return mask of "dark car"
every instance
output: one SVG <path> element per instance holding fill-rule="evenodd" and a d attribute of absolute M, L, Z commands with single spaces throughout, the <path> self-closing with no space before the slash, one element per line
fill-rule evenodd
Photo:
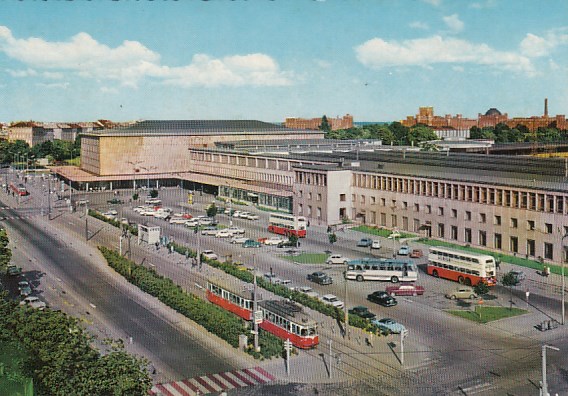
<path fill-rule="evenodd" d="M 288 240 L 284 241 L 282 241 L 277 244 L 278 249 L 279 248 L 290 247 L 296 247 L 296 243 Z"/>
<path fill-rule="evenodd" d="M 369 238 L 361 238 L 357 244 L 358 247 L 368 247 L 372 246 L 373 240 Z"/>
<path fill-rule="evenodd" d="M 376 315 L 368 310 L 368 308 L 363 306 L 356 306 L 349 310 L 349 314 L 352 314 L 360 317 L 364 319 L 371 320 L 376 318 Z"/>
<path fill-rule="evenodd" d="M 388 307 L 394 306 L 397 305 L 397 301 L 394 297 L 390 296 L 387 292 L 383 291 L 377 291 L 370 294 L 366 298 L 371 302 L 376 303 L 383 306 Z"/>
<path fill-rule="evenodd" d="M 123 204 L 124 202 L 124 201 L 117 198 L 113 198 L 113 199 L 107 201 L 108 204 Z"/>
<path fill-rule="evenodd" d="M 315 272 L 307 275 L 307 279 L 316 283 L 323 285 L 328 285 L 333 283 L 332 278 L 328 275 L 326 273 L 320 272 Z"/>

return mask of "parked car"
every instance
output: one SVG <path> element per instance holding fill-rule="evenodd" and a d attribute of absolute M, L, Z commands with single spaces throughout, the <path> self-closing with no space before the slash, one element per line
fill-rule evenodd
<path fill-rule="evenodd" d="M 375 291 L 367 296 L 367 299 L 371 302 L 387 307 L 389 307 L 397 305 L 397 300 L 393 297 L 389 295 L 386 291 Z"/>
<path fill-rule="evenodd" d="M 227 230 L 225 229 L 220 229 L 222 230 L 218 230 L 215 234 L 215 237 L 218 238 L 228 238 L 233 236 L 233 234 Z"/>
<path fill-rule="evenodd" d="M 376 315 L 368 310 L 368 308 L 364 306 L 356 306 L 354 307 L 348 311 L 349 313 L 360 317 L 364 319 L 371 320 L 376 318 Z"/>
<path fill-rule="evenodd" d="M 203 258 L 211 260 L 218 260 L 218 256 L 211 250 L 203 250 L 201 254 Z"/>
<path fill-rule="evenodd" d="M 145 200 L 145 204 L 160 204 L 163 202 L 159 199 L 155 198 L 149 198 Z"/>
<path fill-rule="evenodd" d="M 26 281 L 21 281 L 19 282 L 18 283 L 18 287 L 21 296 L 29 296 L 32 292 L 31 288 L 28 282 Z"/>
<path fill-rule="evenodd" d="M 389 295 L 394 296 L 411 296 L 422 295 L 424 292 L 424 287 L 416 285 L 413 283 L 407 282 L 403 282 L 396 285 L 386 287 L 386 291 Z"/>
<path fill-rule="evenodd" d="M 388 237 L 388 239 L 393 239 L 400 238 L 401 236 L 401 234 L 397 231 L 393 231 Z"/>
<path fill-rule="evenodd" d="M 419 258 L 423 257 L 423 251 L 419 249 L 413 249 L 411 253 L 410 252 L 410 257 L 413 258 Z"/>
<path fill-rule="evenodd" d="M 239 210 L 235 210 L 234 212 L 233 210 L 232 217 L 236 218 L 240 217 L 241 211 Z"/>
<path fill-rule="evenodd" d="M 523 271 L 515 270 L 509 271 L 516 280 L 518 284 L 519 283 L 524 280 L 526 279 L 526 275 Z"/>
<path fill-rule="evenodd" d="M 33 296 L 29 296 L 22 300 L 19 304 L 23 306 L 26 305 L 39 310 L 44 310 L 46 307 L 46 303 L 42 301 L 37 297 Z"/>
<path fill-rule="evenodd" d="M 154 212 L 153 215 L 156 218 L 165 220 L 169 220 L 171 217 L 169 213 L 164 211 L 156 211 L 158 212 Z"/>
<path fill-rule="evenodd" d="M 117 198 L 113 198 L 109 200 L 107 200 L 108 205 L 109 204 L 122 204 L 125 202 L 122 200 Z"/>
<path fill-rule="evenodd" d="M 369 238 L 361 238 L 357 244 L 358 247 L 369 247 L 371 246 L 373 241 Z"/>
<path fill-rule="evenodd" d="M 373 240 L 371 246 L 372 249 L 380 249 L 381 247 L 381 245 L 380 240 Z"/>
<path fill-rule="evenodd" d="M 445 297 L 453 300 L 456 299 L 475 299 L 477 296 L 472 287 L 466 286 L 459 286 L 458 288 L 445 294 Z"/>
<path fill-rule="evenodd" d="M 169 221 L 171 225 L 172 224 L 184 224 L 189 220 L 182 217 L 171 217 Z"/>
<path fill-rule="evenodd" d="M 325 273 L 320 271 L 318 271 L 307 275 L 307 279 L 316 283 L 323 285 L 328 285 L 333 283 L 333 281 L 331 277 Z"/>
<path fill-rule="evenodd" d="M 296 243 L 289 240 L 284 240 L 280 242 L 279 242 L 277 246 L 278 248 L 291 247 L 295 247 L 296 245 Z"/>
<path fill-rule="evenodd" d="M 271 245 L 276 246 L 280 243 L 286 241 L 280 237 L 271 237 L 266 239 L 265 239 L 263 243 L 266 245 Z"/>
<path fill-rule="evenodd" d="M 410 247 L 406 245 L 404 245 L 400 247 L 398 251 L 398 255 L 409 255 L 410 253 Z"/>
<path fill-rule="evenodd" d="M 326 262 L 328 265 L 337 264 L 342 264 L 347 265 L 349 259 L 339 254 L 334 254 L 330 255 L 326 261 Z"/>
<path fill-rule="evenodd" d="M 211 226 L 207 226 L 202 228 L 201 233 L 202 235 L 215 236 L 216 236 L 219 231 L 216 227 Z"/>
<path fill-rule="evenodd" d="M 371 323 L 377 327 L 382 330 L 386 330 L 397 334 L 404 332 L 406 330 L 405 326 L 401 324 L 390 318 L 382 318 L 384 319 L 376 320 L 376 319 L 371 321 Z"/>
<path fill-rule="evenodd" d="M 185 222 L 185 226 L 190 227 L 195 227 L 199 226 L 199 222 L 196 218 L 188 220 Z"/>
<path fill-rule="evenodd" d="M 261 243 L 257 241 L 251 239 L 247 239 L 242 245 L 242 247 L 247 248 L 259 248 L 261 247 Z"/>
<path fill-rule="evenodd" d="M 6 271 L 9 276 L 16 276 L 21 274 L 22 272 L 22 268 L 12 264 L 11 264 L 7 266 L 7 271 Z"/>
<path fill-rule="evenodd" d="M 310 297 L 314 298 L 318 298 L 319 294 L 316 292 L 310 287 L 301 287 L 297 289 L 300 292 L 305 294 Z"/>
<path fill-rule="evenodd" d="M 341 309 L 342 308 L 344 307 L 344 302 L 338 299 L 335 295 L 331 294 L 327 294 L 322 296 L 320 300 L 325 303 Z"/>
<path fill-rule="evenodd" d="M 240 236 L 233 236 L 230 242 L 233 244 L 242 244 L 246 242 L 249 238 L 248 237 Z"/>
<path fill-rule="evenodd" d="M 233 235 L 237 235 L 237 234 L 241 235 L 245 234 L 245 230 L 243 228 L 235 227 L 237 226 L 232 226 L 225 229 Z"/>
<path fill-rule="evenodd" d="M 258 220 L 259 218 L 259 216 L 255 214 L 251 214 L 249 213 L 247 217 L 248 220 Z"/>

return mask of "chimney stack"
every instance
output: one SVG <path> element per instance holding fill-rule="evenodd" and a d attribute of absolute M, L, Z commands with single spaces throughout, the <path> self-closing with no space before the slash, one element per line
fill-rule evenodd
<path fill-rule="evenodd" d="M 548 100 L 549 99 L 545 98 L 544 105 L 544 117 L 548 117 Z"/>

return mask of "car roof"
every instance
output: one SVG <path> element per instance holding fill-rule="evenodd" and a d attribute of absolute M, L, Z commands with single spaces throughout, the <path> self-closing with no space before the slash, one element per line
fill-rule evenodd
<path fill-rule="evenodd" d="M 322 298 L 330 299 L 333 298 L 338 298 L 335 295 L 331 294 L 325 294 L 327 295 L 323 295 Z"/>

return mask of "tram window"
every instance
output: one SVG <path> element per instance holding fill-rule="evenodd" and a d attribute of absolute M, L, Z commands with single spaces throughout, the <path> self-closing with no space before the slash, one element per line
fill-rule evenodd
<path fill-rule="evenodd" d="M 454 266 L 452 265 L 447 265 L 447 268 L 450 270 L 454 270 Z"/>
<path fill-rule="evenodd" d="M 387 270 L 390 271 L 394 270 L 393 266 L 394 265 L 390 264 L 387 266 Z"/>
<path fill-rule="evenodd" d="M 294 324 L 292 324 L 292 328 L 291 332 L 295 334 L 296 334 L 297 330 L 297 326 Z"/>
<path fill-rule="evenodd" d="M 309 334 L 307 334 L 311 336 L 315 335 L 315 328 L 311 327 L 309 329 Z"/>
<path fill-rule="evenodd" d="M 479 271 L 474 270 L 473 272 L 472 270 L 472 274 L 478 276 L 480 275 Z"/>
<path fill-rule="evenodd" d="M 301 335 L 303 336 L 307 336 L 308 334 L 308 332 L 306 328 L 301 328 Z"/>
<path fill-rule="evenodd" d="M 386 268 L 387 267 L 383 264 L 380 265 L 380 270 L 385 270 Z"/>
<path fill-rule="evenodd" d="M 368 264 L 364 266 L 365 271 L 366 270 L 370 270 L 371 269 L 370 264 L 369 266 Z"/>

